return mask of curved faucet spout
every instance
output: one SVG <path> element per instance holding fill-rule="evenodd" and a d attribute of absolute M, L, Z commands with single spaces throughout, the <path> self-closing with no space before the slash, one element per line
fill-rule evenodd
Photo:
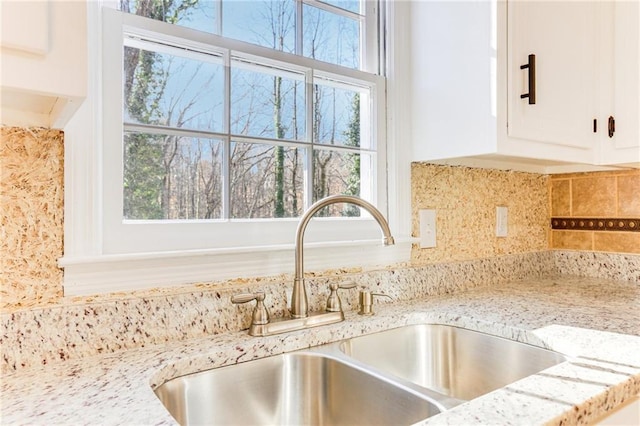
<path fill-rule="evenodd" d="M 336 195 L 327 197 L 316 202 L 303 214 L 297 227 L 295 243 L 295 276 L 290 310 L 292 318 L 303 318 L 308 316 L 308 304 L 304 279 L 304 265 L 303 244 L 304 234 L 307 226 L 312 217 L 320 210 L 329 205 L 340 203 L 347 203 L 356 205 L 368 211 L 374 218 L 382 229 L 384 236 L 383 241 L 384 245 L 393 245 L 394 241 L 388 223 L 380 211 L 370 203 L 356 196 L 342 195 Z"/>

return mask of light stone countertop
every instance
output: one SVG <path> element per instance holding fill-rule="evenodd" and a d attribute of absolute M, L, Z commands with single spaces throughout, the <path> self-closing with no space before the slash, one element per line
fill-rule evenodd
<path fill-rule="evenodd" d="M 534 278 L 452 294 L 427 297 L 422 300 L 376 306 L 376 316 L 362 317 L 350 312 L 345 322 L 313 329 L 262 338 L 249 337 L 245 332 L 230 333 L 67 361 L 54 365 L 31 368 L 2 376 L 0 396 L 1 423 L 10 424 L 176 424 L 153 393 L 153 388 L 176 376 L 305 348 L 409 324 L 438 323 L 464 327 L 552 349 L 570 355 L 570 360 L 426 420 L 422 424 L 527 424 L 586 424 L 640 392 L 640 283 L 566 276 L 549 278 Z"/>

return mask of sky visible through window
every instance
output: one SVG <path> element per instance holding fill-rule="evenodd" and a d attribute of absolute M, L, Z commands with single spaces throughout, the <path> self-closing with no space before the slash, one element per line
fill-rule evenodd
<path fill-rule="evenodd" d="M 122 0 L 120 8 L 125 11 L 232 38 L 295 54 L 296 18 L 296 0 L 176 0 L 171 1 L 145 0 Z M 303 51 L 305 56 L 353 68 L 359 68 L 360 42 L 360 25 L 359 20 L 328 12 L 308 4 L 303 4 Z M 358 14 L 360 7 L 360 2 L 356 0 L 334 0 L 321 2 Z M 222 23 L 218 14 L 218 1 L 222 6 Z M 219 23 L 223 30 L 219 34 Z"/>

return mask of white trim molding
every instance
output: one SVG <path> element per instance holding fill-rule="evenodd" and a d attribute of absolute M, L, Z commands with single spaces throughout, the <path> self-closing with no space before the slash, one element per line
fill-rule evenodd
<path fill-rule="evenodd" d="M 65 258 L 60 260 L 59 265 L 65 268 L 64 292 L 66 296 L 79 296 L 103 293 L 108 288 L 109 292 L 132 291 L 181 285 L 193 283 L 219 281 L 231 279 L 270 276 L 281 274 L 292 274 L 294 270 L 294 246 L 289 244 L 282 245 L 220 250 L 202 250 L 124 255 L 111 255 L 81 258 Z M 316 271 L 339 268 L 362 267 L 371 268 L 393 265 L 404 262 L 409 258 L 413 239 L 404 239 L 391 246 L 383 246 L 381 240 L 322 243 L 312 243 L 305 247 L 305 270 Z"/>

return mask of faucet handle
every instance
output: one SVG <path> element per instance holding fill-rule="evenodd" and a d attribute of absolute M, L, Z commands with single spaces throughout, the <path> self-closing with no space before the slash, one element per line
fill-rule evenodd
<path fill-rule="evenodd" d="M 341 312 L 342 310 L 341 301 L 337 293 L 337 289 L 349 289 L 354 288 L 358 285 L 352 281 L 348 281 L 343 283 L 330 283 L 329 286 L 330 290 L 330 294 L 327 299 L 326 310 L 328 312 Z"/>
<path fill-rule="evenodd" d="M 374 315 L 373 308 L 373 296 L 380 297 L 386 297 L 392 300 L 394 299 L 390 296 L 382 293 L 373 293 L 367 290 L 361 290 L 359 293 L 359 308 L 358 315 Z"/>
<path fill-rule="evenodd" d="M 265 305 L 264 306 L 265 293 L 261 291 L 258 291 L 254 293 L 244 293 L 235 295 L 231 297 L 231 302 L 235 304 L 239 304 L 246 303 L 251 301 L 256 300 L 256 305 L 253 311 L 252 316 L 252 325 L 263 325 L 269 323 L 269 314 L 267 309 Z"/>

